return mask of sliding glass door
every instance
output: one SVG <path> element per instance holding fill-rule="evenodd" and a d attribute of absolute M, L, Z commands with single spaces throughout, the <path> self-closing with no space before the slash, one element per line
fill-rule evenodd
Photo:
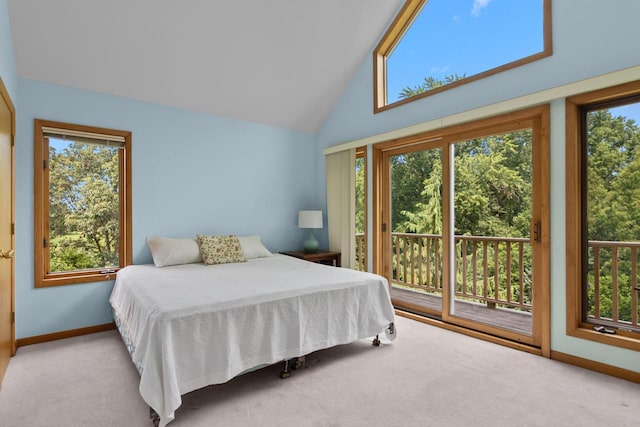
<path fill-rule="evenodd" d="M 392 300 L 397 307 L 436 318 L 447 322 L 538 347 L 542 346 L 542 330 L 548 327 L 548 141 L 543 119 L 546 107 L 428 134 L 378 146 L 379 153 L 381 216 L 381 271 L 390 279 Z"/>

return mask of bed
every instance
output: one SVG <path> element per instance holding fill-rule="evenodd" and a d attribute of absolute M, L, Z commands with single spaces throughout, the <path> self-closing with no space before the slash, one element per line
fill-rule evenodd
<path fill-rule="evenodd" d="M 119 270 L 110 299 L 115 321 L 140 376 L 139 393 L 157 415 L 160 427 L 174 419 L 176 409 L 182 404 L 181 395 L 209 385 L 223 383 L 243 373 L 268 365 L 303 356 L 315 351 L 383 334 L 392 339 L 395 335 L 393 309 L 390 302 L 387 280 L 378 275 L 312 263 L 284 255 L 276 255 L 249 259 L 245 262 L 214 265 L 194 263 L 157 268 L 154 264 L 129 266 Z"/>

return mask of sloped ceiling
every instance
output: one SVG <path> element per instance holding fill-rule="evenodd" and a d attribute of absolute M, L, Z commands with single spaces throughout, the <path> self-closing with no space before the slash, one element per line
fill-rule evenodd
<path fill-rule="evenodd" d="M 403 0 L 181 0 L 8 0 L 10 19 L 18 76 L 68 86 L 311 133 L 318 131 L 350 81 L 402 4 Z"/>

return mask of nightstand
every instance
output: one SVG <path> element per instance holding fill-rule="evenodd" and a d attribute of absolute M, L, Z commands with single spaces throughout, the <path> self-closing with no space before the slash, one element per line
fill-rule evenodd
<path fill-rule="evenodd" d="M 306 253 L 301 250 L 297 251 L 284 251 L 279 253 L 313 262 L 340 267 L 341 265 L 341 252 L 319 250 L 315 253 Z"/>

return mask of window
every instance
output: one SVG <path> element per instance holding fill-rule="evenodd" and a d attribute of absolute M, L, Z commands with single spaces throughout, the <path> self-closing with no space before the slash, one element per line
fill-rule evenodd
<path fill-rule="evenodd" d="M 567 334 L 640 351 L 640 333 L 638 297 L 639 290 L 638 275 L 640 234 L 640 81 L 569 98 L 566 103 L 567 113 L 567 259 L 576 261 L 567 263 Z"/>
<path fill-rule="evenodd" d="M 529 0 L 507 1 L 475 0 L 466 2 L 442 0 L 408 0 L 374 51 L 374 112 L 380 111 L 528 63 L 552 54 L 551 39 L 551 0 Z"/>
<path fill-rule="evenodd" d="M 366 155 L 366 147 L 358 147 L 356 150 L 355 175 L 355 200 L 356 204 L 355 213 L 356 250 L 355 257 L 355 269 L 362 271 L 368 271 L 367 262 L 367 195 L 367 179 L 366 170 L 367 166 Z"/>
<path fill-rule="evenodd" d="M 121 131 L 40 120 L 36 119 L 34 134 L 34 243 L 35 287 L 43 287 L 106 280 L 111 280 L 118 269 L 131 263 L 131 132 Z"/>

